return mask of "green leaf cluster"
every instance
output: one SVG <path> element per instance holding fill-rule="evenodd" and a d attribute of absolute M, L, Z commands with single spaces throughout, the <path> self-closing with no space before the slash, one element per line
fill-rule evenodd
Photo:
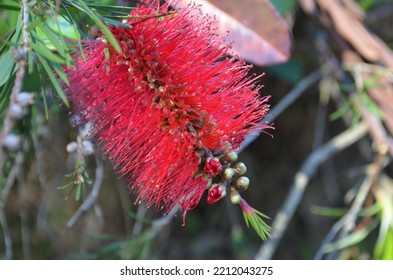
<path fill-rule="evenodd" d="M 253 208 L 251 213 L 246 213 L 244 210 L 243 213 L 244 219 L 246 223 L 247 227 L 252 226 L 258 235 L 262 240 L 266 240 L 270 235 L 270 228 L 263 219 L 267 219 L 270 218 L 259 211 Z"/>
<path fill-rule="evenodd" d="M 9 99 L 15 78 L 15 73 L 19 66 L 15 55 L 18 51 L 23 53 L 23 38 L 27 32 L 29 40 L 28 50 L 26 54 L 22 53 L 22 58 L 26 58 L 28 67 L 28 77 L 38 77 L 34 82 L 37 88 L 41 88 L 43 93 L 45 108 L 47 103 L 45 99 L 47 89 L 52 89 L 48 93 L 54 92 L 59 97 L 60 101 L 68 106 L 67 97 L 63 90 L 63 86 L 70 84 L 63 68 L 72 66 L 72 52 L 78 50 L 83 54 L 82 41 L 89 38 L 86 26 L 97 26 L 108 42 L 116 51 L 121 52 L 120 46 L 110 30 L 109 25 L 120 26 L 130 29 L 130 26 L 122 22 L 133 8 L 113 5 L 112 1 L 101 1 L 106 4 L 99 4 L 95 1 L 72 0 L 62 1 L 48 1 L 38 0 L 29 2 L 29 12 L 28 25 L 23 27 L 23 10 L 19 2 L 15 0 L 0 0 L 0 80 L 0 113 L 4 112 L 8 105 Z"/>

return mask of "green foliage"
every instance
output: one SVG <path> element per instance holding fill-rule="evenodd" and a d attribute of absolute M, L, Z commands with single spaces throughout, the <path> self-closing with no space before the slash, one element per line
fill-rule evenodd
<path fill-rule="evenodd" d="M 359 5 L 363 8 L 363 10 L 367 11 L 382 4 L 390 2 L 392 0 L 358 0 Z"/>
<path fill-rule="evenodd" d="M 299 60 L 293 57 L 291 57 L 289 61 L 285 63 L 274 66 L 267 67 L 267 73 L 269 73 L 269 75 L 274 75 L 278 77 L 280 79 L 292 84 L 296 84 L 304 75 L 302 66 Z"/>
<path fill-rule="evenodd" d="M 270 217 L 268 217 L 259 211 L 253 208 L 251 213 L 244 211 L 243 212 L 244 219 L 248 228 L 251 225 L 258 235 L 262 240 L 266 240 L 270 235 L 270 228 L 263 219 L 267 219 Z"/>
<path fill-rule="evenodd" d="M 122 51 L 120 46 L 111 33 L 107 25 L 123 26 L 129 28 L 127 24 L 121 23 L 121 18 L 126 16 L 132 8 L 110 5 L 105 5 L 79 0 L 61 1 L 58 8 L 56 1 L 38 1 L 29 3 L 29 24 L 23 28 L 22 18 L 22 13 L 19 1 L 3 0 L 0 4 L 0 8 L 8 12 L 0 15 L 0 36 L 5 37 L 0 46 L 0 88 L 0 108 L 2 113 L 7 106 L 12 87 L 12 82 L 19 63 L 14 57 L 15 49 L 22 46 L 23 29 L 28 33 L 30 50 L 27 55 L 28 67 L 29 74 L 38 71 L 42 81 L 47 81 L 64 104 L 68 105 L 68 100 L 62 89 L 62 83 L 68 84 L 68 80 L 63 70 L 63 66 L 72 66 L 71 52 L 77 48 L 83 53 L 80 40 L 88 38 L 84 23 L 87 19 L 93 24 L 98 26 L 108 42 L 118 51 Z M 46 90 L 49 87 L 42 87 Z"/>
<path fill-rule="evenodd" d="M 297 1 L 295 0 L 271 0 L 271 1 L 275 7 L 281 14 L 281 15 L 285 15 L 288 13 L 293 12 L 296 7 L 297 3 Z"/>
<path fill-rule="evenodd" d="M 392 184 L 387 186 L 383 186 L 378 189 L 376 196 L 377 202 L 381 206 L 380 219 L 380 224 L 378 238 L 374 250 L 374 259 L 386 259 L 393 260 L 393 193 Z"/>
<path fill-rule="evenodd" d="M 82 198 L 84 200 L 86 196 L 86 183 L 90 185 L 92 184 L 92 180 L 91 180 L 87 171 L 86 170 L 85 164 L 82 160 L 77 160 L 74 171 L 66 176 L 66 177 L 70 178 L 70 182 L 64 186 L 58 187 L 59 190 L 66 189 L 70 188 L 69 192 L 65 198 L 67 200 L 72 193 L 75 192 L 75 200 L 78 201 Z"/>

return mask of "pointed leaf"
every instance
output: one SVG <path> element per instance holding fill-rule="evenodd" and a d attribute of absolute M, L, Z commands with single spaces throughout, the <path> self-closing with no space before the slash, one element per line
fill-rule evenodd
<path fill-rule="evenodd" d="M 38 53 L 37 52 L 37 56 L 49 77 L 50 81 L 51 79 L 52 84 L 59 96 L 66 105 L 67 106 L 69 106 L 69 103 L 66 96 L 53 73 L 51 68 L 50 67 L 50 66 L 43 56 L 42 56 Z"/>
<path fill-rule="evenodd" d="M 1 64 L 0 71 L 0 86 L 1 86 L 14 74 L 17 69 L 16 64 L 16 62 L 12 55 L 12 50 L 10 49 L 2 55 L 0 57 L 0 66 Z"/>
<path fill-rule="evenodd" d="M 78 5 L 73 4 L 75 5 L 73 6 L 77 8 L 89 15 L 92 20 L 96 23 L 103 33 L 108 41 L 114 48 L 117 52 L 121 53 L 123 51 L 122 50 L 119 44 L 116 39 L 108 28 L 105 24 L 102 19 L 101 19 L 87 6 L 85 2 L 80 0 L 75 0 L 80 4 Z"/>
<path fill-rule="evenodd" d="M 350 246 L 357 244 L 366 238 L 374 228 L 378 225 L 378 222 L 379 221 L 375 220 L 366 227 L 358 230 L 344 237 L 336 242 L 328 244 L 325 249 L 324 253 L 330 253 L 339 250 L 341 250 Z"/>
<path fill-rule="evenodd" d="M 33 50 L 37 53 L 38 53 L 47 59 L 53 62 L 61 64 L 65 64 L 65 60 L 55 54 L 50 50 L 46 47 L 42 45 L 34 44 L 36 43 L 31 42 L 30 44 Z"/>

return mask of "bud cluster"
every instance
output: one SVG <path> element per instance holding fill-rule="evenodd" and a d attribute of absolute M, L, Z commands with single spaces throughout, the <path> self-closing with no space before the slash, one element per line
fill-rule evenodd
<path fill-rule="evenodd" d="M 242 162 L 238 161 L 238 154 L 229 148 L 226 152 L 213 152 L 206 150 L 197 152 L 201 159 L 201 165 L 200 170 L 198 173 L 199 176 L 204 176 L 204 179 L 212 183 L 210 183 L 207 188 L 208 189 L 207 202 L 211 204 L 215 203 L 226 196 L 228 189 L 230 194 L 230 199 L 233 204 L 238 204 L 241 198 L 239 191 L 243 191 L 247 189 L 250 181 L 248 177 L 244 176 L 247 171 L 246 165 Z M 225 146 L 230 146 L 229 144 Z"/>
<path fill-rule="evenodd" d="M 91 120 L 84 124 L 81 124 L 81 117 L 78 115 L 73 115 L 70 119 L 71 125 L 78 125 L 78 135 L 76 141 L 73 141 L 67 144 L 66 149 L 68 153 L 78 153 L 82 156 L 88 156 L 94 154 L 95 149 L 94 148 L 94 144 L 92 143 L 94 124 Z"/>

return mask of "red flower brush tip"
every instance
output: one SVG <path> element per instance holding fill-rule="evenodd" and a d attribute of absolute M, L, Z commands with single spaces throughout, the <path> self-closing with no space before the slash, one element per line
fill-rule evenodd
<path fill-rule="evenodd" d="M 226 57 L 229 46 L 223 44 L 223 39 L 215 34 L 215 23 L 213 19 L 200 13 L 198 7 L 192 6 L 179 10 L 169 10 L 169 3 L 161 5 L 155 0 L 148 6 L 140 5 L 130 13 L 127 23 L 132 28 L 109 27 L 123 50 L 120 55 L 103 37 L 83 43 L 86 61 L 80 53 L 74 54 L 74 67 L 66 69 L 71 84 L 65 89 L 72 104 L 71 111 L 82 116 L 82 122 L 93 122 L 96 142 L 130 182 L 130 189 L 138 194 L 137 201 L 146 201 L 148 206 L 155 206 L 168 212 L 179 203 L 184 214 L 198 204 L 207 187 L 221 170 L 221 164 L 216 158 L 231 150 L 236 150 L 249 132 L 266 128 L 258 123 L 268 110 L 267 97 L 259 97 L 259 87 L 254 84 L 259 77 L 247 78 L 249 67 L 240 59 Z"/>

